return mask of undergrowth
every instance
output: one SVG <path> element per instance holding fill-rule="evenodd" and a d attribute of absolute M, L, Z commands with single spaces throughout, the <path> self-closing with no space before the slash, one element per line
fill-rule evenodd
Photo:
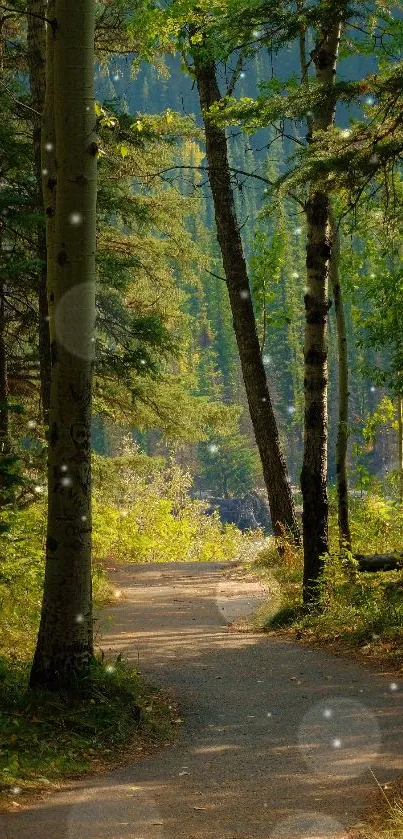
<path fill-rule="evenodd" d="M 246 538 L 233 524 L 222 525 L 217 514 L 205 515 L 206 503 L 192 498 L 190 493 L 192 482 L 191 476 L 173 461 L 167 463 L 158 458 L 152 458 L 129 448 L 129 453 L 113 458 L 94 457 L 94 531 L 93 535 L 94 555 L 99 558 L 111 557 L 117 562 L 219 561 L 233 558 L 238 552 Z"/>
<path fill-rule="evenodd" d="M 175 730 L 175 711 L 158 693 L 145 684 L 136 669 L 120 661 L 104 663 L 100 658 L 94 661 L 88 678 L 80 683 L 80 693 L 58 694 L 46 691 L 32 691 L 28 689 L 29 665 L 19 660 L 6 661 L 0 658 L 0 802 L 15 799 L 24 791 L 56 785 L 60 780 L 77 777 L 92 769 L 119 762 L 122 745 L 133 754 L 155 742 L 169 741 Z"/>
<path fill-rule="evenodd" d="M 330 536 L 330 554 L 326 557 L 322 585 L 322 610 L 310 611 L 302 606 L 301 600 L 303 552 L 287 546 L 281 560 L 272 542 L 261 552 L 255 562 L 255 567 L 274 576 L 277 585 L 276 596 L 258 612 L 255 618 L 256 627 L 268 631 L 289 630 L 300 638 L 305 638 L 324 643 L 335 643 L 342 648 L 357 648 L 364 655 L 402 666 L 403 636 L 403 575 L 401 571 L 372 573 L 361 573 L 339 555 L 337 539 L 337 518 L 335 498 L 331 495 Z M 403 510 L 392 502 L 377 495 L 369 495 L 364 498 L 351 498 L 351 524 L 354 552 L 367 554 L 392 552 L 403 548 Z"/>

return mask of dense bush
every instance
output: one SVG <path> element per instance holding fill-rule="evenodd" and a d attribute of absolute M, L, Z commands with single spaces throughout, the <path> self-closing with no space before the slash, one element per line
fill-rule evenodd
<path fill-rule="evenodd" d="M 135 562 L 196 561 L 224 560 L 233 558 L 240 548 L 243 538 L 239 530 L 233 525 L 221 525 L 217 514 L 205 516 L 206 503 L 190 498 L 191 477 L 172 461 L 166 465 L 163 461 L 134 451 L 116 458 L 96 458 L 94 470 L 94 556 L 99 559 L 111 557 L 117 561 Z"/>

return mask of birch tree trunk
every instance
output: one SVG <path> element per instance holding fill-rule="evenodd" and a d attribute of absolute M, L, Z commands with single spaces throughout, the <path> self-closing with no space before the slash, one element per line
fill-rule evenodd
<path fill-rule="evenodd" d="M 95 275 L 96 145 L 94 103 L 94 0 L 72 3 L 67 0 L 55 0 L 55 22 L 51 28 L 54 36 L 54 86 L 55 146 L 57 165 L 57 185 L 54 253 L 48 251 L 48 258 L 52 259 L 50 294 L 54 308 L 51 353 L 52 360 L 48 476 L 48 516 L 45 583 L 40 626 L 30 683 L 55 689 L 72 687 L 77 679 L 88 671 L 93 652 L 91 573 L 91 456 L 90 437 L 94 323 L 95 319 Z M 44 143 L 51 143 L 44 131 Z"/>
<path fill-rule="evenodd" d="M 352 550 L 352 544 L 349 517 L 347 462 L 349 389 L 349 378 L 347 337 L 344 308 L 340 280 L 340 238 L 336 219 L 331 209 L 330 217 L 332 240 L 332 250 L 330 270 L 331 284 L 335 308 L 338 352 L 338 387 L 339 407 L 336 449 L 336 466 L 337 482 L 339 543 L 341 552 Z"/>
<path fill-rule="evenodd" d="M 402 394 L 398 394 L 397 399 L 398 430 L 398 491 L 399 503 L 403 505 L 403 399 Z"/>
<path fill-rule="evenodd" d="M 29 77 L 31 96 L 31 105 L 35 112 L 33 119 L 33 138 L 35 169 L 35 173 L 37 184 L 37 202 L 39 211 L 45 214 L 44 197 L 42 183 L 43 177 L 42 170 L 46 166 L 42 162 L 42 129 L 46 90 L 46 38 L 45 17 L 52 13 L 52 7 L 53 3 L 45 4 L 44 0 L 29 0 L 27 7 L 28 14 L 27 18 L 28 24 L 27 36 Z M 42 262 L 42 267 L 38 280 L 39 355 L 40 363 L 40 380 L 42 412 L 45 429 L 49 426 L 50 391 L 51 369 L 49 320 L 47 294 L 47 262 L 46 231 L 44 227 L 39 227 L 37 235 L 38 255 Z M 53 40 L 52 28 L 49 26 L 49 33 Z"/>
<path fill-rule="evenodd" d="M 301 486 L 303 498 L 303 534 L 304 556 L 303 597 L 305 605 L 316 604 L 320 599 L 319 582 L 323 566 L 323 555 L 328 552 L 327 448 L 328 440 L 327 395 L 328 373 L 327 323 L 329 306 L 328 289 L 331 249 L 330 214 L 330 200 L 328 191 L 316 185 L 311 188 L 306 207 L 307 225 L 307 288 L 305 296 L 306 323 L 304 352 L 305 366 L 304 390 L 305 396 L 303 468 L 301 475 Z M 326 131 L 334 123 L 336 102 L 334 85 L 341 32 L 341 20 L 332 18 L 329 12 L 329 24 L 318 29 L 315 50 L 311 53 L 316 69 L 316 78 L 323 90 L 323 101 L 312 117 L 312 144 L 318 131 Z"/>
<path fill-rule="evenodd" d="M 5 285 L 3 279 L 0 282 L 0 509 L 7 501 L 7 468 L 6 463 L 7 457 L 10 453 L 9 418 L 8 391 L 8 372 L 6 338 Z M 4 18 L 0 16 L 0 70 L 3 74 L 4 66 Z M 0 218 L 0 258 L 2 253 L 4 245 L 4 235 L 3 222 Z M 0 168 L 0 180 L 2 182 L 3 172 Z"/>
<path fill-rule="evenodd" d="M 214 125 L 208 117 L 208 109 L 221 98 L 216 76 L 214 59 L 206 57 L 196 48 L 193 52 L 195 76 L 204 120 L 209 180 L 213 199 L 217 232 L 231 308 L 234 328 L 251 419 L 260 456 L 270 509 L 273 531 L 277 537 L 288 535 L 299 545 L 300 537 L 285 461 L 282 453 L 259 343 L 246 263 L 232 192 L 226 135 L 224 130 Z"/>

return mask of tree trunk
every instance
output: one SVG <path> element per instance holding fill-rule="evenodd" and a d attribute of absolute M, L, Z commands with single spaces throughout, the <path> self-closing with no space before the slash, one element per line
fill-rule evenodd
<path fill-rule="evenodd" d="M 353 550 L 349 522 L 349 511 L 347 473 L 348 419 L 349 391 L 349 376 L 346 327 L 339 268 L 340 260 L 340 238 L 336 219 L 331 209 L 330 219 L 332 239 L 332 251 L 330 269 L 330 276 L 335 308 L 338 351 L 338 373 L 339 405 L 338 427 L 336 449 L 336 462 L 338 505 L 339 544 L 341 552 Z"/>
<path fill-rule="evenodd" d="M 7 352 L 5 339 L 6 329 L 5 304 L 5 286 L 3 280 L 0 283 L 0 508 L 4 506 L 7 502 L 7 462 L 10 452 L 9 421 L 8 390 Z M 3 32 L 4 22 L 4 18 L 0 17 L 0 71 L 3 72 L 4 56 L 3 57 L 4 43 L 4 37 Z M 3 222 L 0 217 L 0 256 L 2 252 L 4 244 L 4 237 Z M 4 173 L 0 170 L 0 182 Z"/>
<path fill-rule="evenodd" d="M 54 81 L 55 145 L 58 177 L 55 226 L 54 307 L 54 326 L 51 349 L 52 359 L 48 477 L 48 517 L 45 582 L 40 627 L 30 682 L 32 686 L 45 686 L 52 689 L 72 687 L 76 679 L 87 673 L 93 654 L 91 571 L 91 406 L 95 310 L 96 156 L 94 97 L 94 0 L 71 3 L 67 0 L 56 0 L 54 31 Z"/>
<path fill-rule="evenodd" d="M 304 555 L 303 599 L 305 604 L 317 604 L 320 598 L 319 580 L 323 569 L 324 556 L 328 551 L 327 441 L 327 388 L 328 378 L 327 355 L 327 327 L 329 303 L 328 294 L 329 268 L 331 252 L 330 221 L 330 201 L 328 192 L 316 185 L 311 188 L 306 207 L 307 225 L 307 288 L 305 296 L 306 323 L 304 352 L 305 366 L 304 391 L 305 395 L 304 446 L 301 486 L 303 498 L 303 533 Z M 325 97 L 312 119 L 312 144 L 318 131 L 325 131 L 335 122 L 335 101 L 334 84 L 341 31 L 341 22 L 333 20 L 325 27 L 319 29 L 312 57 L 315 65 L 317 82 L 324 87 Z"/>
<path fill-rule="evenodd" d="M 403 565 L 403 554 L 398 552 L 389 554 L 369 555 L 356 554 L 354 557 L 358 563 L 358 571 L 363 572 L 376 572 L 396 570 L 401 570 Z"/>
<path fill-rule="evenodd" d="M 8 410 L 8 391 L 7 368 L 7 353 L 5 339 L 6 320 L 5 315 L 5 292 L 4 285 L 2 282 L 0 285 L 0 455 L 5 456 L 10 453 Z M 0 244 L 0 253 L 1 251 L 1 242 Z"/>
<path fill-rule="evenodd" d="M 399 503 L 403 505 L 403 398 L 401 394 L 398 394 L 397 399 L 398 427 L 398 491 Z"/>
<path fill-rule="evenodd" d="M 42 117 L 45 103 L 46 83 L 46 43 L 45 14 L 52 12 L 51 4 L 45 5 L 44 0 L 29 0 L 27 9 L 28 13 L 28 29 L 27 34 L 29 77 L 31 96 L 31 105 L 35 112 L 33 119 L 33 137 L 35 173 L 37 184 L 37 204 L 40 212 L 45 215 L 44 194 L 42 184 L 43 177 L 42 172 Z M 40 381 L 42 412 L 45 430 L 49 425 L 50 391 L 51 369 L 49 322 L 47 295 L 47 267 L 46 230 L 40 225 L 37 235 L 38 256 L 42 264 L 38 281 L 39 354 L 40 366 Z M 48 32 L 53 39 L 51 26 Z"/>
<path fill-rule="evenodd" d="M 250 290 L 248 274 L 239 227 L 236 214 L 230 176 L 227 141 L 225 131 L 215 126 L 208 116 L 208 109 L 221 98 L 217 82 L 215 63 L 211 58 L 205 58 L 199 50 L 193 52 L 195 76 L 204 119 L 209 180 L 213 198 L 218 240 L 222 256 L 234 327 L 250 414 L 263 469 L 264 478 L 267 491 L 274 534 L 279 538 L 287 534 L 299 545 L 300 535 L 284 458 L 282 453 L 260 348 Z"/>

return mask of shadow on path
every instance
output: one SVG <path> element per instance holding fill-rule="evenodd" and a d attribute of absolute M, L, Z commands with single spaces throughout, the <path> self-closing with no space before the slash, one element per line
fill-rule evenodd
<path fill-rule="evenodd" d="M 102 648 L 109 657 L 120 651 L 150 679 L 174 693 L 185 721 L 179 742 L 124 769 L 77 784 L 75 789 L 52 795 L 31 809 L 0 817 L 0 836 L 6 839 L 175 839 L 345 839 L 347 829 L 370 803 L 376 787 L 371 769 L 381 784 L 402 774 L 403 734 L 402 691 L 388 679 L 323 653 L 260 635 L 233 633 L 226 625 L 234 616 L 251 611 L 263 596 L 259 582 L 243 579 L 227 565 L 203 564 L 128 566 L 114 572 L 114 579 L 124 598 L 120 604 L 102 615 Z"/>

